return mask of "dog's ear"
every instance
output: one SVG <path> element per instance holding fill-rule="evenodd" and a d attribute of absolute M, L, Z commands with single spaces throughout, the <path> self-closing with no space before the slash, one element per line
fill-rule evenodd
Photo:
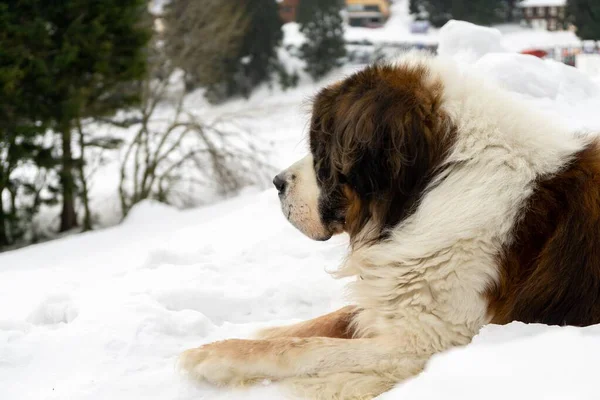
<path fill-rule="evenodd" d="M 372 127 L 362 127 L 362 129 L 370 129 L 363 132 L 359 135 L 371 136 L 369 140 L 358 143 L 351 169 L 348 175 L 348 180 L 360 195 L 367 198 L 394 190 L 406 193 L 410 192 L 420 178 L 427 170 L 429 164 L 428 159 L 428 145 L 418 126 L 405 126 L 394 121 L 376 119 Z"/>
<path fill-rule="evenodd" d="M 426 82 L 424 70 L 416 67 L 373 66 L 349 78 L 326 95 L 319 107 L 327 112 L 316 115 L 327 116 L 319 122 L 319 128 L 329 133 L 320 136 L 328 141 L 324 146 L 326 154 L 322 159 L 329 163 L 329 175 L 336 173 L 343 176 L 345 182 L 360 200 L 363 209 L 360 226 L 368 219 L 375 219 L 379 228 L 391 227 L 409 215 L 416 205 L 431 178 L 443 161 L 452 142 L 451 135 L 452 126 L 441 109 L 441 88 Z"/>
<path fill-rule="evenodd" d="M 349 185 L 362 197 L 367 199 L 379 196 L 390 191 L 409 194 L 425 176 L 430 168 L 431 140 L 430 128 L 427 124 L 427 118 L 419 104 L 404 93 L 383 88 L 375 90 L 357 101 L 336 125 L 335 137 L 340 141 L 335 148 L 340 150 L 337 155 Z"/>
<path fill-rule="evenodd" d="M 347 197 L 352 197 L 361 208 L 357 231 L 368 220 L 377 220 L 375 225 L 383 229 L 394 225 L 410 214 L 451 145 L 452 126 L 441 109 L 441 85 L 437 86 L 425 78 L 426 72 L 422 67 L 372 66 L 319 93 L 314 102 L 310 138 L 311 149 L 316 163 L 316 171 L 323 193 L 339 191 L 343 185 Z"/>

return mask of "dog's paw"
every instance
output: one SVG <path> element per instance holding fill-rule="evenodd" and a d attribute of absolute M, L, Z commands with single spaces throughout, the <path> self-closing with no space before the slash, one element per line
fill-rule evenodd
<path fill-rule="evenodd" d="M 223 386 L 244 385 L 263 378 L 257 371 L 253 371 L 252 348 L 252 341 L 244 340 L 226 340 L 209 344 L 183 352 L 180 356 L 178 362 L 178 367 L 195 379 L 208 382 L 215 385 Z"/>

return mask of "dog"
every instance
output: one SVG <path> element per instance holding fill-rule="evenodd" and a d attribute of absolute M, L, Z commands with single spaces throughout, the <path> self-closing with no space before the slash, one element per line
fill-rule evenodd
<path fill-rule="evenodd" d="M 592 135 L 575 134 L 466 66 L 435 56 L 413 51 L 393 63 L 372 65 L 320 91 L 314 100 L 309 136 L 310 154 L 274 178 L 283 213 L 294 226 L 313 240 L 324 240 L 345 232 L 349 237 L 349 252 L 336 277 L 355 277 L 350 288 L 353 305 L 307 322 L 261 332 L 257 340 L 226 340 L 186 351 L 181 357 L 181 365 L 193 378 L 219 385 L 243 384 L 265 379 L 290 383 L 305 391 L 306 397 L 329 399 L 368 399 L 421 372 L 431 355 L 469 343 L 485 323 L 505 324 L 512 321 L 581 326 L 600 323 L 600 145 Z"/>

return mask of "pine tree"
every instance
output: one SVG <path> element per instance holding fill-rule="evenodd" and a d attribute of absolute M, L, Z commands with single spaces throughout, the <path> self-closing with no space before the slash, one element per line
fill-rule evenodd
<path fill-rule="evenodd" d="M 36 108 L 20 109 L 19 120 L 44 121 L 59 135 L 61 146 L 61 165 L 59 170 L 62 196 L 61 231 L 66 231 L 78 225 L 75 207 L 77 189 L 75 172 L 79 163 L 85 162 L 74 158 L 72 148 L 72 132 L 78 119 L 92 116 L 107 115 L 136 102 L 138 98 L 136 91 L 122 91 L 120 86 L 136 80 L 145 74 L 146 64 L 144 47 L 149 38 L 149 31 L 140 22 L 147 6 L 146 0 L 100 0 L 92 2 L 81 0 L 66 0 L 59 2 L 50 2 L 43 0 L 8 1 L 4 10 L 12 25 L 24 24 L 23 29 L 16 29 L 0 37 L 9 44 L 19 43 L 25 50 L 27 57 L 20 66 L 21 96 L 34 104 Z"/>
<path fill-rule="evenodd" d="M 419 5 L 420 1 L 418 0 L 409 0 L 409 13 L 413 15 L 415 15 L 419 13 Z"/>
<path fill-rule="evenodd" d="M 451 14 L 453 19 L 468 21 L 469 22 L 480 25 L 488 25 L 499 22 L 501 21 L 505 8 L 504 0 L 453 0 L 452 3 Z"/>
<path fill-rule="evenodd" d="M 489 25 L 493 23 L 500 22 L 508 18 L 508 12 L 512 15 L 512 11 L 519 0 L 412 0 L 409 6 L 411 14 L 417 14 L 421 9 L 425 11 L 428 16 L 429 21 L 436 27 L 441 27 L 451 19 L 461 20 L 470 22 L 481 25 Z"/>
<path fill-rule="evenodd" d="M 567 14 L 569 19 L 577 28 L 577 35 L 584 40 L 600 40 L 600 1 L 596 0 L 568 0 L 567 5 Z"/>
<path fill-rule="evenodd" d="M 346 55 L 343 20 L 340 13 L 344 4 L 339 0 L 304 0 L 299 4 L 297 20 L 300 25 L 300 31 L 306 36 L 306 42 L 300 47 L 300 56 L 306 63 L 306 70 L 314 80 L 320 79 L 333 69 L 342 65 L 341 58 Z"/>
<path fill-rule="evenodd" d="M 505 6 L 506 10 L 505 14 L 505 18 L 504 18 L 506 22 L 515 22 L 515 17 L 517 13 L 519 3 L 523 0 L 505 0 Z"/>
<path fill-rule="evenodd" d="M 452 19 L 452 10 L 453 0 L 420 0 L 419 3 L 425 11 L 428 16 L 429 16 L 429 20 L 433 26 L 437 27 L 441 27 L 451 19 Z"/>
<path fill-rule="evenodd" d="M 224 85 L 219 85 L 224 92 L 225 97 L 240 95 L 248 97 L 256 86 L 269 80 L 278 69 L 279 65 L 277 50 L 283 38 L 282 22 L 279 16 L 277 3 L 272 0 L 243 0 L 240 4 L 245 5 L 248 21 L 248 27 L 243 38 L 238 54 L 227 62 L 227 67 L 225 71 L 227 77 Z"/>
<path fill-rule="evenodd" d="M 39 67 L 34 60 L 29 57 L 30 48 L 27 44 L 36 36 L 40 28 L 37 21 L 29 18 L 24 18 L 23 14 L 7 3 L 0 3 L 0 182 L 0 248 L 14 243 L 22 237 L 26 230 L 26 225 L 32 221 L 25 221 L 24 209 L 26 204 L 21 197 L 18 202 L 17 197 L 27 195 L 32 187 L 31 182 L 22 177 L 15 176 L 15 172 L 26 163 L 33 163 L 40 168 L 54 168 L 57 161 L 52 155 L 51 148 L 43 144 L 42 137 L 47 127 L 47 121 L 39 111 L 46 103 L 40 103 L 36 90 L 38 82 L 30 78 L 29 69 Z"/>

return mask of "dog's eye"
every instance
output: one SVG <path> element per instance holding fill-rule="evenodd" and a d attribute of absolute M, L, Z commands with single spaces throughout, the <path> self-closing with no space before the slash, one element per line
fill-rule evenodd
<path fill-rule="evenodd" d="M 341 184 L 347 184 L 349 182 L 347 176 L 343 174 L 339 173 L 338 176 L 338 182 Z"/>

